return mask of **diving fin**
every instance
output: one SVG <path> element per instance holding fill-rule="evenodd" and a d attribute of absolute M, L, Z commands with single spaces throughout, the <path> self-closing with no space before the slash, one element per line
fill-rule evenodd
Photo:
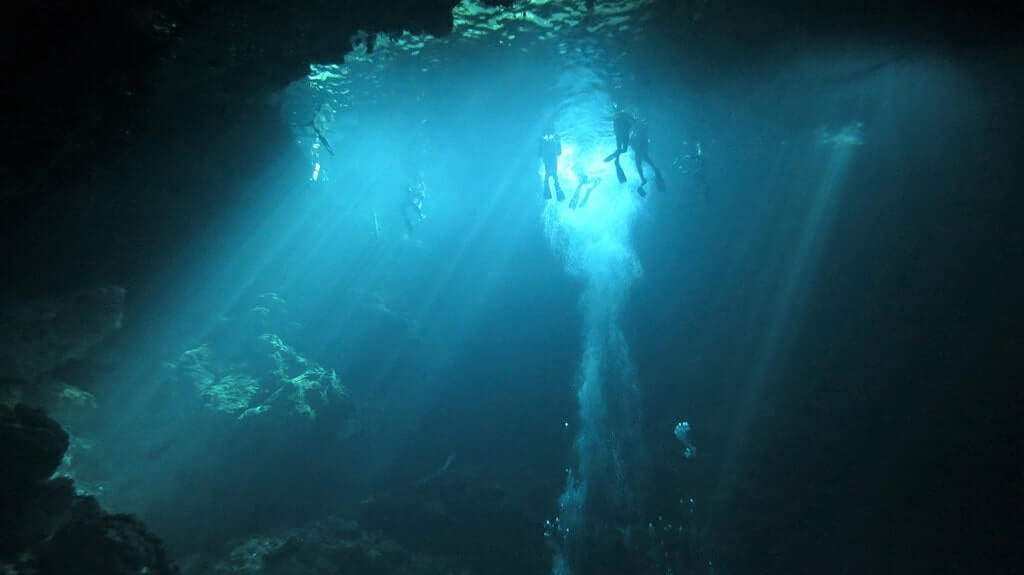
<path fill-rule="evenodd" d="M 605 157 L 603 161 L 607 163 L 608 162 L 614 160 L 612 159 L 616 159 L 620 152 L 616 151 L 611 154 Z"/>
<path fill-rule="evenodd" d="M 638 186 L 637 191 L 638 194 L 641 198 L 646 197 L 646 192 L 643 186 L 641 185 L 642 186 Z"/>
<path fill-rule="evenodd" d="M 626 176 L 620 164 L 616 161 L 615 165 L 616 171 L 617 176 L 620 183 L 625 183 L 627 180 Z"/>

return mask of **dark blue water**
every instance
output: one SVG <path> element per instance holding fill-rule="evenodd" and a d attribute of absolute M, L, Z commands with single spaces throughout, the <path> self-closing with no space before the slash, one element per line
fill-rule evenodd
<path fill-rule="evenodd" d="M 698 75 L 698 58 L 653 31 L 640 6 L 567 27 L 535 15 L 486 33 L 427 40 L 424 46 L 379 42 L 373 54 L 352 54 L 345 65 L 319 67 L 279 95 L 278 106 L 292 140 L 241 184 L 245 198 L 173 263 L 151 292 L 159 317 L 139 358 L 111 376 L 113 415 L 88 434 L 102 447 L 80 454 L 80 479 L 105 487 L 99 498 L 112 508 L 140 513 L 182 555 L 215 554 L 228 540 L 331 515 L 357 518 L 413 549 L 443 555 L 480 573 L 701 573 L 804 572 L 842 556 L 847 571 L 911 561 L 902 544 L 945 542 L 949 533 L 879 535 L 880 524 L 911 534 L 961 503 L 928 507 L 943 496 L 938 474 L 966 451 L 972 419 L 950 408 L 963 398 L 940 383 L 970 376 L 1006 352 L 979 343 L 998 325 L 998 290 L 971 283 L 979 266 L 998 276 L 1018 253 L 990 249 L 1005 244 L 1000 181 L 1010 156 L 990 144 L 1000 125 L 967 63 L 901 47 L 818 46 L 766 55 L 756 68 Z M 342 419 L 283 417 L 270 427 L 219 419 L 178 380 L 159 375 L 185 351 L 223 336 L 270 292 L 280 301 L 259 329 L 276 333 L 302 357 L 335 371 L 353 406 Z M 616 103 L 650 124 L 651 158 L 664 174 L 664 190 L 651 179 L 642 198 L 632 150 L 623 156 L 624 184 L 604 157 L 616 147 L 611 120 Z M 550 125 L 562 138 L 559 179 L 570 196 L 582 175 L 601 179 L 584 207 L 544 199 L 537 140 Z M 407 189 L 422 182 L 424 220 L 406 226 Z M 416 510 L 433 497 L 448 507 L 434 516 Z M 684 442 L 672 432 L 684 420 L 693 431 Z M 930 434 L 950 428 L 938 445 Z M 316 120 L 326 145 L 307 124 Z"/>

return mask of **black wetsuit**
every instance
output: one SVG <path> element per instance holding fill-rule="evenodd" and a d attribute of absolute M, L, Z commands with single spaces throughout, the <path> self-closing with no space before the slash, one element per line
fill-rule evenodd
<path fill-rule="evenodd" d="M 642 184 L 646 184 L 646 178 L 644 177 L 642 163 L 645 161 L 650 163 L 649 154 L 649 139 L 647 127 L 644 123 L 637 127 L 637 132 L 633 138 L 632 145 L 634 152 L 635 162 L 637 171 L 641 179 Z"/>
<path fill-rule="evenodd" d="M 699 142 L 696 147 L 696 153 L 693 155 L 692 160 L 694 164 L 693 172 L 694 180 L 697 190 L 703 194 L 706 198 L 708 194 L 708 183 L 707 183 L 703 151 Z"/>
<path fill-rule="evenodd" d="M 627 113 L 620 110 L 615 113 L 613 117 L 613 128 L 616 140 L 616 150 L 603 159 L 606 162 L 614 160 L 615 168 L 618 180 L 623 183 L 627 180 L 619 162 L 619 156 L 628 150 L 633 122 L 633 118 Z"/>
<path fill-rule="evenodd" d="M 582 173 L 578 173 L 578 186 L 573 196 L 570 201 L 569 206 L 571 209 L 582 208 L 587 202 L 592 192 L 601 182 L 601 177 L 596 177 L 592 178 Z M 580 194 L 585 185 L 587 187 L 587 191 L 581 200 Z"/>
<path fill-rule="evenodd" d="M 549 181 L 553 178 L 558 200 L 564 200 L 564 195 L 561 189 L 557 174 L 558 158 L 562 152 L 559 135 L 552 133 L 547 133 L 541 139 L 539 148 L 539 152 L 544 164 L 545 170 L 544 181 L 545 199 L 551 199 Z"/>
<path fill-rule="evenodd" d="M 616 139 L 616 154 L 620 154 L 624 153 L 628 150 L 629 144 L 630 134 L 633 122 L 633 118 L 627 113 L 623 111 L 617 111 L 613 118 L 613 127 Z"/>
<path fill-rule="evenodd" d="M 649 154 L 649 143 L 648 126 L 644 123 L 639 123 L 636 128 L 632 141 L 637 172 L 641 179 L 641 186 L 645 185 L 647 180 L 643 172 L 643 163 L 645 162 L 650 165 L 655 174 L 659 188 L 663 188 L 663 181 L 660 171 L 651 160 Z M 639 192 L 643 195 L 642 188 Z"/>

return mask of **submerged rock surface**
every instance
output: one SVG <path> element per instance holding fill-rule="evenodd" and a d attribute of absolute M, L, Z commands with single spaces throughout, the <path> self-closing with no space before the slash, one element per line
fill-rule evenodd
<path fill-rule="evenodd" d="M 69 443 L 67 433 L 41 410 L 21 405 L 12 409 L 0 404 L 0 462 L 5 472 L 0 478 L 0 573 L 32 573 L 38 575 L 65 575 L 69 573 L 114 575 L 175 575 L 178 568 L 168 559 L 161 541 L 136 517 L 124 514 L 114 515 L 106 513 L 92 497 L 76 495 L 72 481 L 67 478 L 48 479 L 57 468 Z"/>
<path fill-rule="evenodd" d="M 277 295 L 264 294 L 246 316 L 236 321 L 226 321 L 211 340 L 183 353 L 175 363 L 168 364 L 178 382 L 193 387 L 201 398 L 205 407 L 213 411 L 233 415 L 240 420 L 273 412 L 297 414 L 312 419 L 327 408 L 344 406 L 349 395 L 334 370 L 327 369 L 300 354 L 275 333 L 262 333 L 269 328 L 264 318 L 277 314 L 284 303 Z"/>

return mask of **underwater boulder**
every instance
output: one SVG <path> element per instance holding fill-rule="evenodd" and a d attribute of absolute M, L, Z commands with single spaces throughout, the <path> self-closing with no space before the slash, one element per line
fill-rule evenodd
<path fill-rule="evenodd" d="M 332 404 L 341 404 L 347 400 L 348 393 L 333 370 L 329 370 L 302 356 L 275 334 L 262 334 L 249 345 L 233 348 L 225 354 L 217 351 L 212 344 L 205 344 L 185 352 L 174 365 L 176 375 L 179 379 L 192 385 L 208 409 L 245 419 L 272 411 L 282 413 L 296 413 L 314 420 L 318 411 Z"/>
<path fill-rule="evenodd" d="M 0 405 L 0 469 L 4 470 L 0 478 L 0 488 L 7 490 L 17 486 L 48 479 L 56 471 L 69 445 L 69 436 L 58 423 L 51 419 L 40 409 L 17 404 L 13 409 Z"/>
<path fill-rule="evenodd" d="M 69 435 L 41 410 L 23 405 L 12 408 L 0 405 L 0 475 L 0 560 L 16 557 L 21 551 L 51 535 L 54 529 L 53 525 L 70 505 L 75 495 L 69 480 L 46 481 L 57 469 L 69 444 Z"/>
<path fill-rule="evenodd" d="M 165 555 L 161 541 L 136 518 L 126 515 L 110 515 L 103 511 L 95 499 L 77 495 L 72 480 L 66 477 L 51 478 L 68 448 L 69 435 L 40 409 L 19 405 L 12 408 L 0 405 L 0 501 L 0 569 L 4 572 L 50 575 L 78 573 L 175 575 L 178 571 Z"/>
<path fill-rule="evenodd" d="M 76 498 L 73 482 L 69 478 L 60 477 L 52 480 L 28 483 L 5 490 L 0 496 L 0 555 L 0 561 L 15 561 L 27 551 L 43 544 L 49 539 L 67 522 Z"/>
<path fill-rule="evenodd" d="M 102 510 L 97 502 L 92 497 L 77 497 L 72 509 L 71 518 L 36 554 L 35 568 L 38 575 L 65 575 L 69 573 L 82 573 L 112 575 L 177 575 L 179 571 L 172 561 L 168 558 L 161 540 L 149 531 L 137 517 L 124 514 L 108 514 Z"/>
<path fill-rule="evenodd" d="M 309 419 L 315 419 L 318 413 L 327 408 L 347 405 L 348 393 L 335 372 L 303 356 L 277 333 L 266 331 L 286 325 L 286 303 L 278 294 L 268 293 L 256 297 L 256 306 L 233 320 L 226 318 L 206 342 L 183 353 L 176 362 L 169 364 L 174 377 L 196 390 L 205 407 L 216 412 L 232 415 L 241 420 L 264 415 L 269 412 L 280 414 L 299 414 Z"/>
<path fill-rule="evenodd" d="M 257 357 L 262 361 L 264 370 L 269 368 L 270 380 L 277 389 L 262 403 L 268 407 L 278 404 L 310 418 L 316 418 L 317 410 L 328 406 L 331 402 L 348 399 L 348 392 L 341 384 L 335 371 L 324 368 L 315 362 L 300 355 L 277 336 L 273 334 L 260 335 L 258 348 L 261 352 Z"/>

